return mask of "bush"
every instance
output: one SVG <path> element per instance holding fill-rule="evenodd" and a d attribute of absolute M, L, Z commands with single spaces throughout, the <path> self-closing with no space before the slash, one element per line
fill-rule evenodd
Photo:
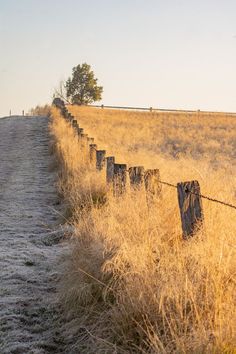
<path fill-rule="evenodd" d="M 35 107 L 30 109 L 30 110 L 28 114 L 32 116 L 44 116 L 49 117 L 50 115 L 51 110 L 51 106 L 47 104 L 43 106 L 36 105 L 38 106 Z"/>

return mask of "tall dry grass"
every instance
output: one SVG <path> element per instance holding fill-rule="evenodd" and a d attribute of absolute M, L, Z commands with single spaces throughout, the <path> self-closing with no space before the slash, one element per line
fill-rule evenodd
<path fill-rule="evenodd" d="M 73 115 L 77 117 L 82 126 L 89 134 L 93 136 L 100 147 L 104 147 L 110 154 L 114 155 L 120 160 L 125 159 L 126 162 L 132 164 L 144 164 L 151 168 L 154 163 L 159 166 L 159 158 L 168 162 L 185 158 L 197 161 L 210 162 L 213 168 L 222 167 L 227 167 L 228 162 L 236 167 L 236 117 L 234 116 L 219 114 L 215 115 L 200 113 L 185 114 L 175 113 L 157 113 L 109 110 L 74 106 L 70 106 L 69 109 Z M 170 164 L 168 167 L 168 173 L 172 170 Z"/>
<path fill-rule="evenodd" d="M 163 186 L 162 198 L 147 208 L 144 192 L 131 192 L 121 198 L 115 199 L 106 190 L 105 177 L 90 169 L 86 155 L 72 129 L 54 108 L 51 129 L 57 143 L 57 151 L 61 161 L 60 189 L 73 211 L 73 222 L 76 227 L 72 253 L 68 263 L 62 286 L 62 298 L 69 320 L 65 330 L 66 335 L 78 338 L 69 353 L 234 353 L 236 348 L 235 327 L 236 314 L 235 309 L 235 243 L 236 215 L 234 210 L 204 200 L 204 229 L 188 242 L 182 240 L 176 190 Z M 232 147 L 235 142 L 234 120 L 223 116 L 215 121 L 189 121 L 186 117 L 166 118 L 126 112 L 101 111 L 92 109 L 71 107 L 72 113 L 78 115 L 78 121 L 96 140 L 100 148 L 105 147 L 110 154 L 115 154 L 119 162 L 127 162 L 132 165 L 139 164 L 154 168 L 160 168 L 162 178 L 175 183 L 182 180 L 199 179 L 203 193 L 235 202 L 235 174 Z M 170 137 L 178 141 L 179 153 L 173 155 L 173 146 L 169 145 Z M 224 149 L 214 150 L 217 141 Z M 224 133 L 219 133 L 219 126 L 224 126 Z M 202 134 L 195 138 L 196 130 Z M 198 153 L 201 147 L 203 157 Z M 202 140 L 202 147 L 197 146 Z"/>

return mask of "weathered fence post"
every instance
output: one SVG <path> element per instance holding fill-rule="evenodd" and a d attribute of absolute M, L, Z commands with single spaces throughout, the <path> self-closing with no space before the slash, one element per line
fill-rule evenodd
<path fill-rule="evenodd" d="M 125 164 L 116 164 L 115 162 L 114 166 L 114 170 L 113 187 L 113 192 L 115 196 L 117 196 L 121 195 L 126 191 L 127 187 L 127 165 Z"/>
<path fill-rule="evenodd" d="M 78 131 L 78 135 L 80 136 L 84 133 L 84 129 L 83 128 L 79 128 Z"/>
<path fill-rule="evenodd" d="M 67 122 L 68 120 L 69 122 L 69 116 L 68 112 L 63 110 L 64 109 L 61 109 L 61 113 Z"/>
<path fill-rule="evenodd" d="M 77 124 L 77 120 L 73 119 L 72 122 L 72 127 L 76 127 L 77 129 L 78 122 Z"/>
<path fill-rule="evenodd" d="M 89 147 L 89 151 L 90 165 L 95 168 L 94 169 L 96 168 L 96 157 L 97 145 L 95 144 L 90 144 Z"/>
<path fill-rule="evenodd" d="M 105 168 L 106 162 L 106 150 L 97 150 L 96 153 L 96 166 L 97 170 L 101 171 Z"/>
<path fill-rule="evenodd" d="M 113 182 L 114 174 L 114 169 L 115 157 L 113 156 L 111 156 L 106 158 L 106 180 L 108 184 L 109 184 Z"/>
<path fill-rule="evenodd" d="M 87 140 L 88 144 L 90 144 L 94 143 L 94 138 L 90 137 L 88 137 Z"/>
<path fill-rule="evenodd" d="M 161 192 L 160 175 L 159 169 L 149 169 L 145 171 L 144 176 L 145 187 L 147 195 L 147 201 L 148 203 L 153 201 L 157 198 L 160 197 Z"/>
<path fill-rule="evenodd" d="M 65 114 L 68 118 L 68 120 L 72 121 L 74 118 L 71 113 L 66 110 Z"/>
<path fill-rule="evenodd" d="M 80 133 L 80 140 L 82 147 L 87 147 L 88 144 L 87 141 L 88 134 L 86 134 L 82 133 L 81 135 Z"/>
<path fill-rule="evenodd" d="M 65 108 L 67 107 L 62 107 L 61 109 L 61 113 L 66 119 L 66 117 L 68 113 L 67 109 Z"/>
<path fill-rule="evenodd" d="M 88 136 L 88 134 L 81 133 L 83 134 L 80 135 L 83 140 L 87 142 Z"/>
<path fill-rule="evenodd" d="M 81 149 L 81 151 L 85 158 L 88 158 L 90 155 L 89 151 L 88 142 L 87 140 L 88 134 L 83 134 L 79 135 L 79 145 Z"/>
<path fill-rule="evenodd" d="M 78 125 L 77 120 L 72 120 L 72 127 L 73 129 L 75 134 L 77 134 L 79 127 L 78 129 Z"/>
<path fill-rule="evenodd" d="M 137 189 L 142 187 L 144 183 L 144 167 L 142 166 L 136 166 L 134 167 L 130 167 L 129 170 L 130 184 L 132 188 Z"/>
<path fill-rule="evenodd" d="M 177 183 L 178 198 L 183 234 L 183 238 L 186 239 L 193 236 L 202 226 L 203 222 L 203 214 L 201 197 L 200 192 L 200 186 L 198 181 L 191 181 L 189 182 Z"/>

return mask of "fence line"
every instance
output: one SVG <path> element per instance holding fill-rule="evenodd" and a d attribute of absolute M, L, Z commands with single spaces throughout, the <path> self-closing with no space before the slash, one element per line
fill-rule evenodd
<path fill-rule="evenodd" d="M 156 108 L 150 107 L 142 107 L 126 106 L 122 106 L 102 105 L 104 104 L 98 105 L 90 104 L 87 106 L 91 107 L 105 109 L 105 108 L 112 109 L 125 110 L 144 111 L 154 112 L 152 111 L 159 112 L 164 112 L 169 113 L 167 112 L 174 113 L 185 113 L 206 114 L 213 115 L 211 114 L 219 115 L 236 116 L 236 112 L 227 112 L 217 111 L 213 111 L 199 110 L 201 109 L 195 110 L 173 109 Z"/>
<path fill-rule="evenodd" d="M 84 130 L 78 125 L 77 121 L 67 109 L 63 102 L 59 102 L 54 105 L 60 109 L 62 115 L 71 125 L 74 129 L 84 147 L 87 147 L 90 162 L 90 166 L 99 171 L 106 169 L 106 176 L 107 184 L 112 187 L 114 196 L 118 197 L 126 191 L 129 178 L 131 188 L 138 189 L 145 187 L 148 207 L 155 199 L 160 198 L 161 190 L 161 185 L 165 185 L 169 187 L 177 189 L 178 198 L 183 234 L 183 238 L 186 239 L 193 236 L 202 227 L 204 219 L 202 204 L 202 198 L 231 208 L 236 210 L 236 205 L 207 196 L 201 194 L 199 182 L 195 181 L 181 182 L 176 185 L 162 180 L 160 178 L 160 174 L 158 169 L 153 169 L 145 170 L 143 166 L 135 166 L 128 169 L 126 164 L 120 164 L 115 162 L 115 156 L 110 156 L 106 157 L 106 150 L 98 150 L 97 146 L 94 142 L 94 138 L 88 137 L 88 134 L 84 134 Z"/>
<path fill-rule="evenodd" d="M 234 209 L 236 209 L 236 205 L 231 204 L 227 202 L 222 201 L 214 198 L 211 198 L 211 197 L 200 194 L 197 195 L 201 197 L 201 198 L 209 200 L 209 201 L 224 205 Z M 177 185 L 175 185 L 165 181 L 159 181 L 160 184 L 161 182 L 161 184 L 169 186 L 177 189 Z M 189 191 L 189 193 L 193 194 L 193 192 Z"/>

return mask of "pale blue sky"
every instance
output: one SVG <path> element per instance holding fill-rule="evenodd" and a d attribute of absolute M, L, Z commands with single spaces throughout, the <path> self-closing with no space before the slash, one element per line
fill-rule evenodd
<path fill-rule="evenodd" d="M 103 104 L 147 106 L 166 108 L 180 108 L 236 111 L 236 0 L 92 0 L 88 1 L 74 0 L 0 0 L 0 116 L 8 114 L 10 107 L 13 113 L 18 113 L 38 104 L 50 102 L 53 91 L 61 79 L 66 79 L 70 74 L 73 66 L 85 62 L 90 64 L 104 89 Z"/>

